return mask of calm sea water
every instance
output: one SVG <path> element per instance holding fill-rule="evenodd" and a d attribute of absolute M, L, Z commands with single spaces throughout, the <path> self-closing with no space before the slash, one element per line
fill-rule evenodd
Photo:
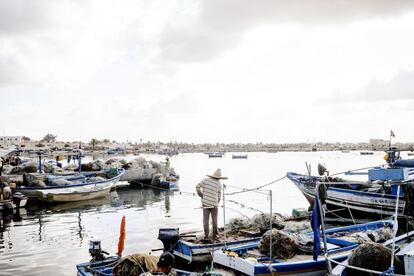
<path fill-rule="evenodd" d="M 158 229 L 162 227 L 179 227 L 181 231 L 198 229 L 202 227 L 202 212 L 200 208 L 200 199 L 196 196 L 186 194 L 195 192 L 195 185 L 208 174 L 213 173 L 217 168 L 221 168 L 223 175 L 230 177 L 224 183 L 228 185 L 249 188 L 265 184 L 284 176 L 289 171 L 306 173 L 305 161 L 311 164 L 313 174 L 317 174 L 317 163 L 324 163 L 332 173 L 369 166 L 383 164 L 383 153 L 378 152 L 371 156 L 360 156 L 359 152 L 342 153 L 338 152 L 283 152 L 278 153 L 249 153 L 248 159 L 233 160 L 229 152 L 222 158 L 210 159 L 204 154 L 181 154 L 171 158 L 171 164 L 180 175 L 180 192 L 167 192 L 150 189 L 133 189 L 114 191 L 108 198 L 86 202 L 43 206 L 31 205 L 21 210 L 20 215 L 3 217 L 0 226 L 0 275 L 44 275 L 51 272 L 57 275 L 76 275 L 75 264 L 89 260 L 88 243 L 91 239 L 101 239 L 103 249 L 112 254 L 116 253 L 121 217 L 126 215 L 126 238 L 124 255 L 138 252 L 149 253 L 151 249 L 163 247 L 157 239 Z M 260 211 L 269 212 L 270 206 L 268 194 L 250 193 L 227 196 L 225 216 L 228 221 L 231 217 L 251 216 Z M 307 201 L 287 178 L 265 188 L 273 191 L 273 211 L 290 215 L 292 208 L 308 207 Z M 153 155 L 143 155 L 143 157 L 158 161 L 163 160 L 165 156 Z M 219 215 L 219 224 L 223 226 L 223 209 Z M 226 189 L 228 193 L 238 190 L 230 187 Z M 119 156 L 130 160 L 136 156 Z"/>

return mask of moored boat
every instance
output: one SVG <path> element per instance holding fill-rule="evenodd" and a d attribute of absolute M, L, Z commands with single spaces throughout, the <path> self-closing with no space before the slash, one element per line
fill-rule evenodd
<path fill-rule="evenodd" d="M 394 188 L 385 186 L 379 183 L 373 183 L 361 181 L 356 181 L 346 180 L 336 177 L 329 177 L 328 181 L 333 184 L 328 187 L 327 191 L 326 202 L 329 210 L 338 210 L 343 209 L 344 215 L 352 215 L 353 217 L 380 216 L 390 216 L 394 214 L 397 196 Z M 287 176 L 296 186 L 300 190 L 311 205 L 313 204 L 316 185 L 317 182 L 326 182 L 326 178 L 319 176 L 312 176 L 288 172 Z M 401 193 L 399 200 L 398 210 L 400 216 L 404 214 L 405 203 L 403 195 Z"/>
<path fill-rule="evenodd" d="M 89 185 L 82 187 L 62 189 L 61 188 L 57 189 L 52 189 L 45 191 L 37 191 L 37 198 L 38 200 L 51 203 L 56 202 L 71 202 L 88 200 L 100 198 L 104 197 L 108 195 L 111 189 L 113 184 L 108 185 Z"/>
<path fill-rule="evenodd" d="M 218 250 L 228 246 L 234 246 L 246 244 L 254 242 L 258 242 L 261 238 L 254 238 L 241 236 L 239 237 L 216 241 L 205 241 L 197 240 L 194 235 L 180 235 L 178 228 L 161 228 L 159 231 L 159 235 L 158 239 L 162 241 L 164 246 L 164 250 L 169 251 L 178 257 L 185 260 L 190 263 L 199 262 L 206 262 L 211 261 L 212 257 L 211 253 L 215 250 Z"/>
<path fill-rule="evenodd" d="M 76 265 L 77 273 L 80 276 L 109 276 L 114 275 L 113 271 L 113 267 L 118 264 L 121 258 L 117 256 L 111 256 L 101 261 L 80 263 Z M 179 269 L 175 269 L 177 276 L 207 276 L 211 274 L 207 272 L 193 272 Z M 210 275 L 220 276 L 222 275 L 218 273 L 214 273 Z"/>
<path fill-rule="evenodd" d="M 248 158 L 248 154 L 232 154 L 232 159 L 246 159 Z"/>
<path fill-rule="evenodd" d="M 79 199 L 86 198 L 84 199 L 101 197 L 105 193 L 109 193 L 110 188 L 116 184 L 124 173 L 124 169 L 111 169 L 105 172 L 88 172 L 69 175 L 37 175 L 34 177 L 40 177 L 45 180 L 46 185 L 42 186 L 19 186 L 13 188 L 13 193 L 19 192 L 33 199 L 40 199 L 48 201 L 52 201 L 53 198 L 60 202 L 67 201 L 75 201 L 75 199 Z"/>
<path fill-rule="evenodd" d="M 372 151 L 362 151 L 361 150 L 360 155 L 372 155 L 375 153 Z"/>
<path fill-rule="evenodd" d="M 289 259 L 271 258 L 262 254 L 258 250 L 259 246 L 258 242 L 237 246 L 230 246 L 223 250 L 214 251 L 213 256 L 214 263 L 229 269 L 233 270 L 237 273 L 242 273 L 246 275 L 286 275 L 290 274 L 297 275 L 325 275 L 327 266 L 325 257 L 320 255 L 314 260 L 312 254 L 299 253 Z M 386 228 L 392 227 L 393 221 L 378 221 L 369 223 L 342 227 L 333 228 L 325 231 L 325 235 L 327 238 L 327 244 L 328 252 L 333 259 L 340 262 L 346 259 L 353 249 L 358 246 L 358 242 L 349 240 L 350 235 L 360 232 L 371 231 L 376 232 Z M 306 235 L 313 236 L 313 232 Z"/>
<path fill-rule="evenodd" d="M 222 158 L 224 154 L 225 153 L 219 152 L 210 152 L 212 153 L 208 153 L 208 157 L 211 158 Z"/>

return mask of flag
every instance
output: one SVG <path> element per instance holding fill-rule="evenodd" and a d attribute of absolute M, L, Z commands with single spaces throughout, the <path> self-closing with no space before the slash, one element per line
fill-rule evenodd
<path fill-rule="evenodd" d="M 315 195 L 313 209 L 312 211 L 311 224 L 313 231 L 314 240 L 313 245 L 313 260 L 315 260 L 316 261 L 319 255 L 320 251 L 320 231 L 319 229 L 321 224 L 320 217 L 320 213 L 319 208 L 317 191 L 316 190 Z"/>
<path fill-rule="evenodd" d="M 395 137 L 395 135 L 392 129 L 390 132 L 390 137 Z"/>

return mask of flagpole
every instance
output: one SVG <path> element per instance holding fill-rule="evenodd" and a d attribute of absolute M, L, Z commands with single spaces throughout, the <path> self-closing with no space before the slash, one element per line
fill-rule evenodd
<path fill-rule="evenodd" d="M 389 145 L 389 149 L 391 149 L 391 143 L 392 133 L 392 129 L 390 132 Z"/>

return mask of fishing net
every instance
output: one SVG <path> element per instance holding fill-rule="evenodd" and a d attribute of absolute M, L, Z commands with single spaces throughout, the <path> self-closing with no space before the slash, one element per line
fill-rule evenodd
<path fill-rule="evenodd" d="M 252 219 L 253 220 L 253 224 L 259 228 L 260 229 L 265 229 L 270 227 L 270 214 L 263 213 L 255 215 Z M 273 213 L 272 218 L 272 222 L 273 228 L 281 229 L 285 226 L 283 226 L 284 218 L 281 214 L 275 213 Z"/>
<path fill-rule="evenodd" d="M 265 213 L 256 215 L 252 218 L 234 218 L 229 221 L 225 227 L 226 231 L 231 233 L 235 233 L 242 230 L 258 232 L 263 232 L 267 231 L 270 227 L 270 215 Z M 272 224 L 273 228 L 282 229 L 286 232 L 295 233 L 297 232 L 308 231 L 311 229 L 310 225 L 309 220 L 297 221 L 287 221 L 283 215 L 277 213 L 273 214 Z"/>
<path fill-rule="evenodd" d="M 133 276 L 137 276 L 145 272 L 152 271 L 156 269 L 158 260 L 159 258 L 155 256 L 151 256 L 137 253 L 138 254 L 134 254 L 124 257 L 113 269 L 113 275 L 118 276 L 129 275 Z"/>
<path fill-rule="evenodd" d="M 387 240 L 391 239 L 393 234 L 392 229 L 388 227 L 378 229 L 364 231 L 353 233 L 340 239 L 355 243 L 360 243 L 358 244 L 369 242 L 375 242 L 379 243 L 384 242 Z"/>
<path fill-rule="evenodd" d="M 354 250 L 349 258 L 348 263 L 353 266 L 379 271 L 385 271 L 390 268 L 390 263 L 392 254 L 391 250 L 378 243 L 369 242 L 359 246 L 359 247 Z M 401 262 L 398 258 L 394 258 L 395 272 L 398 274 L 402 274 L 403 266 Z M 355 270 L 351 270 L 347 275 L 353 275 L 357 276 L 361 275 L 371 275 L 368 273 Z"/>
<path fill-rule="evenodd" d="M 272 256 L 279 259 L 287 259 L 291 258 L 296 255 L 296 253 L 298 250 L 298 243 L 294 236 L 288 233 L 278 230 L 274 229 L 271 231 L 267 231 L 262 237 L 260 242 L 259 249 L 260 253 L 264 254 L 268 256 L 270 255 L 270 250 L 272 251 Z M 272 237 L 272 248 L 270 249 L 270 241 L 270 237 Z"/>

